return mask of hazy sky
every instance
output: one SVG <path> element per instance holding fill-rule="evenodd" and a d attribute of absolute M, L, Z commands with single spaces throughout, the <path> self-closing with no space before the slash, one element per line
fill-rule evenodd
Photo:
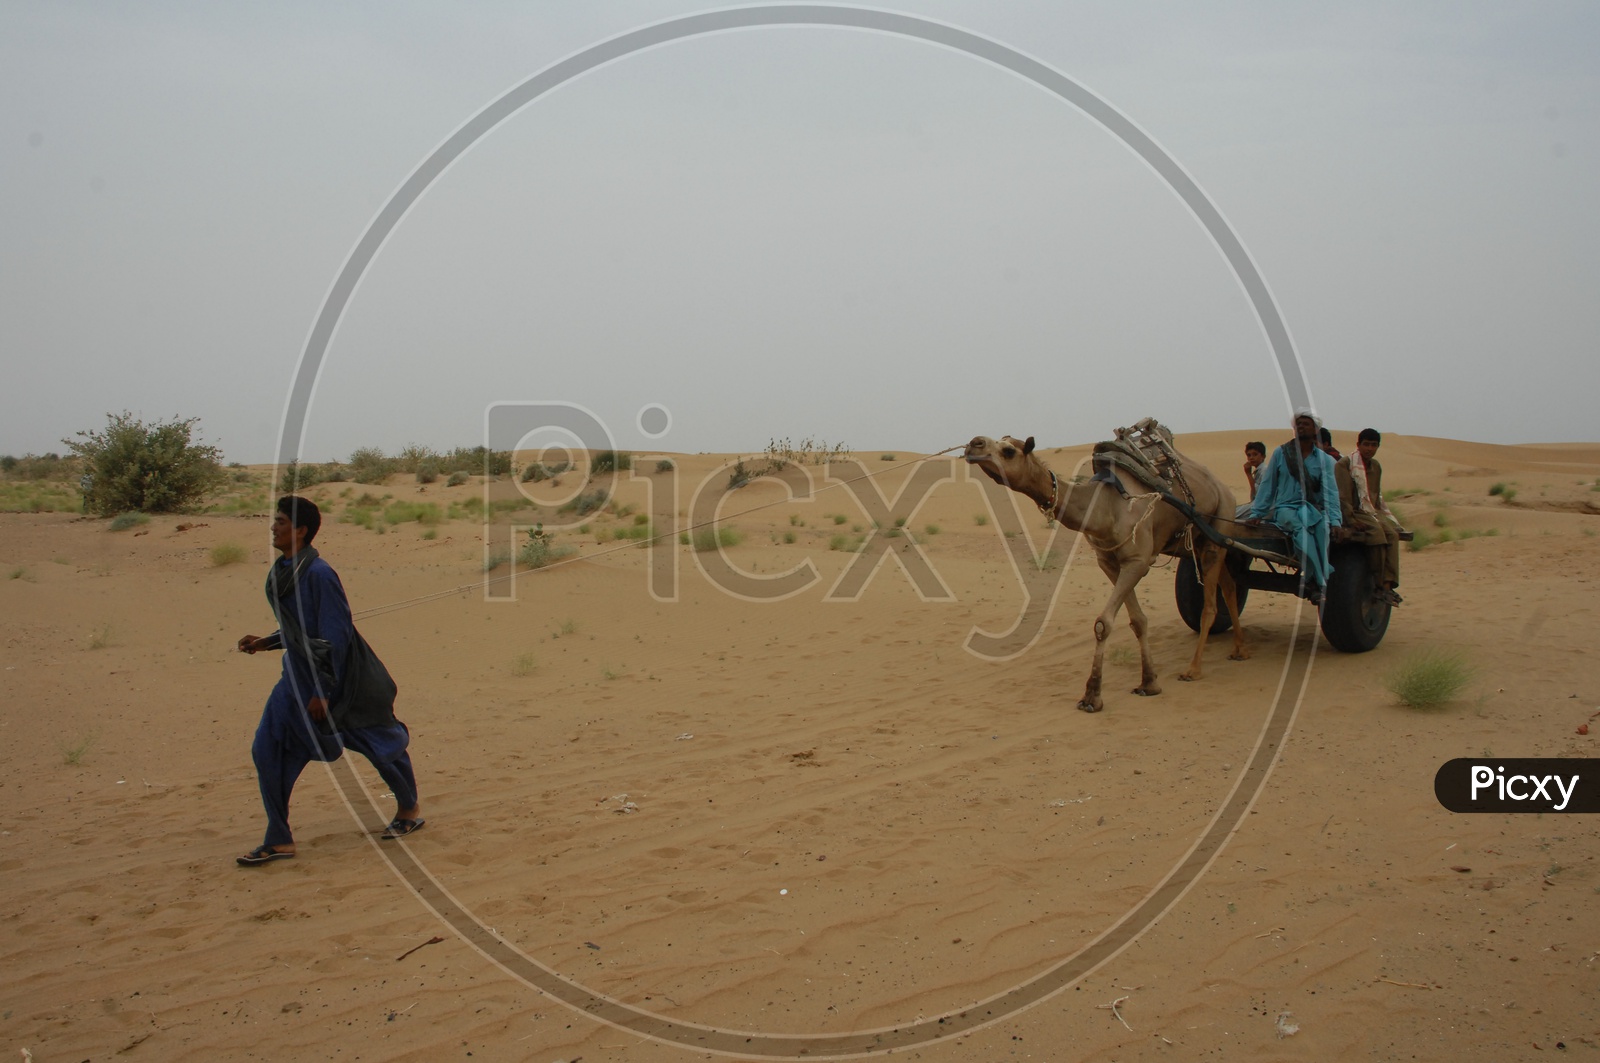
<path fill-rule="evenodd" d="M 1180 432 L 1286 424 L 1287 404 L 1269 346 L 1234 274 L 1180 199 L 1114 136 L 1036 85 L 961 53 L 893 36 L 833 28 L 767 28 L 676 42 L 596 69 L 529 105 L 476 144 L 417 202 L 368 269 L 327 355 L 310 416 L 305 457 L 327 461 L 362 445 L 475 445 L 492 401 L 565 401 L 592 409 L 629 449 L 759 451 L 771 437 L 817 437 L 867 450 L 935 451 L 979 434 L 1033 434 L 1048 446 L 1085 441 L 1152 414 Z M 641 25 L 707 8 L 673 1 L 550 4 L 65 4 L 10 1 L 0 11 L 0 453 L 59 450 L 61 438 L 125 408 L 148 419 L 194 415 L 230 460 L 270 461 L 293 374 L 328 288 L 373 216 L 432 149 L 490 101 L 558 59 Z M 1104 4 L 903 1 L 894 9 L 954 24 L 1039 58 L 1096 92 L 1161 143 L 1221 209 L 1260 267 L 1292 332 L 1319 410 L 1339 432 L 1362 427 L 1499 442 L 1594 440 L 1600 332 L 1600 4 Z M 671 430 L 651 441 L 636 425 L 647 403 L 670 410 Z"/>

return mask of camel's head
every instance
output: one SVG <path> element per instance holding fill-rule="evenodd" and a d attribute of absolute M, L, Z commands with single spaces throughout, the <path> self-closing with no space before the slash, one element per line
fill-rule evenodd
<path fill-rule="evenodd" d="M 1007 435 L 998 440 L 978 435 L 968 443 L 963 453 L 964 460 L 978 467 L 996 483 L 1015 489 L 1037 477 L 1043 468 L 1034 456 L 1035 440 L 1031 436 L 1023 441 Z"/>

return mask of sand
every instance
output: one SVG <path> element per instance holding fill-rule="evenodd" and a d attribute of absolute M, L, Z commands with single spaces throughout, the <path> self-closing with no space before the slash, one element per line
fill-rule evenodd
<path fill-rule="evenodd" d="M 1402 556 L 1404 606 L 1373 653 L 1341 656 L 1321 641 L 1283 749 L 1236 830 L 1163 914 L 1099 967 L 1023 1009 L 1008 995 L 1059 967 L 1136 909 L 1187 855 L 1242 780 L 1276 699 L 1296 630 L 1297 601 L 1257 591 L 1244 612 L 1253 659 L 1228 662 L 1228 639 L 1212 640 L 1201 682 L 1177 682 L 1193 643 L 1172 605 L 1170 569 L 1143 586 L 1164 693 L 1139 699 L 1132 637 L 1120 622 L 1110 645 L 1105 713 L 1077 712 L 1106 582 L 1063 531 L 1046 573 L 1061 586 L 1040 638 L 1008 660 L 983 660 L 964 648 L 973 630 L 1003 633 L 1022 613 L 1023 591 L 1002 531 L 1015 519 L 1039 552 L 1051 534 L 1031 507 L 996 514 L 962 465 L 857 455 L 887 499 L 921 466 L 940 476 L 884 555 L 828 549 L 870 530 L 870 511 L 843 487 L 796 499 L 769 479 L 723 495 L 725 456 L 677 455 L 670 474 L 642 455 L 616 501 L 669 521 L 703 481 L 744 537 L 722 555 L 748 577 L 772 577 L 809 561 L 817 577 L 778 601 L 734 598 L 700 567 L 716 557 L 673 542 L 654 553 L 611 537 L 635 516 L 601 515 L 555 533 L 576 558 L 483 592 L 483 525 L 466 520 L 376 532 L 329 520 L 316 545 L 341 574 L 367 637 L 398 678 L 429 825 L 403 844 L 408 872 L 522 954 L 591 994 L 664 1019 L 656 1039 L 571 1008 L 496 965 L 421 900 L 370 837 L 393 809 L 366 763 L 353 817 L 335 774 L 314 764 L 295 791 L 298 858 L 248 870 L 233 864 L 264 829 L 248 746 L 278 660 L 234 652 L 238 636 L 272 629 L 260 586 L 270 557 L 264 517 L 161 517 L 128 532 L 64 514 L 0 515 L 0 653 L 4 671 L 0 1050 L 41 1060 L 687 1060 L 712 1054 L 669 1041 L 691 1026 L 752 1032 L 750 1057 L 869 1029 L 913 1059 L 1507 1059 L 1600 1049 L 1600 826 L 1593 816 L 1452 815 L 1433 798 L 1434 771 L 1454 756 L 1593 756 L 1595 606 L 1600 564 L 1600 444 L 1505 446 L 1391 435 L 1379 456 L 1411 526 L 1473 535 Z M 1384 679 L 1418 650 L 1461 651 L 1475 672 L 1461 696 L 1429 712 L 1399 706 Z M 1282 431 L 1190 435 L 1179 445 L 1241 488 L 1241 443 Z M 422 487 L 399 478 L 372 492 L 428 502 L 483 495 L 482 484 Z M 862 557 L 879 565 L 852 601 L 829 591 Z M 215 567 L 212 548 L 245 545 L 248 562 Z M 1053 468 L 1071 473 L 1085 449 L 1047 450 Z M 579 486 L 571 475 L 538 495 L 551 502 Z M 1008 1000 L 997 1018 L 971 1005 Z"/>

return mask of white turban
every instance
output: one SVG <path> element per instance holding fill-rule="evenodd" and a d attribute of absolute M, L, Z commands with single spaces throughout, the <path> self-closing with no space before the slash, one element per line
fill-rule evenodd
<path fill-rule="evenodd" d="M 1310 407 L 1300 407 L 1295 410 L 1291 423 L 1302 417 L 1310 417 L 1319 429 L 1323 426 L 1321 420 Z"/>

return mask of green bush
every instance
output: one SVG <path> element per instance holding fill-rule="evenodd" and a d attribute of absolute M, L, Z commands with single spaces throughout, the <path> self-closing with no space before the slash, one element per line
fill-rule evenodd
<path fill-rule="evenodd" d="M 421 484 L 431 484 L 437 481 L 440 474 L 439 463 L 437 458 L 430 457 L 418 462 L 415 472 L 416 481 Z"/>
<path fill-rule="evenodd" d="M 142 513 L 135 511 L 119 513 L 110 523 L 109 530 L 115 532 L 123 531 L 149 522 L 149 517 Z"/>
<path fill-rule="evenodd" d="M 470 448 L 456 448 L 442 458 L 442 469 L 463 472 L 473 475 L 496 476 L 509 475 L 512 470 L 512 455 L 510 451 L 490 451 L 482 445 Z"/>
<path fill-rule="evenodd" d="M 85 472 L 85 511 L 108 517 L 126 511 L 153 512 L 176 512 L 194 508 L 226 482 L 227 475 L 220 462 L 221 452 L 217 447 L 196 442 L 193 437 L 198 418 L 179 419 L 147 425 L 126 412 L 108 415 L 108 424 L 101 432 L 79 431 L 77 440 L 64 440 L 81 461 Z"/>
<path fill-rule="evenodd" d="M 437 525 L 443 517 L 437 504 L 405 501 L 395 501 L 385 508 L 383 515 L 385 521 L 392 525 L 415 521 L 426 526 Z"/>
<path fill-rule="evenodd" d="M 53 452 L 42 455 L 27 454 L 20 458 L 10 455 L 0 456 L 0 471 L 7 479 L 22 480 L 64 480 L 76 477 L 78 463 L 74 458 L 62 456 Z"/>
<path fill-rule="evenodd" d="M 248 561 L 248 551 L 244 546 L 230 542 L 217 544 L 210 552 L 210 559 L 213 566 L 220 567 Z"/>
<path fill-rule="evenodd" d="M 321 483 L 342 482 L 350 478 L 350 471 L 340 463 L 332 462 L 322 465 L 307 463 L 291 462 L 280 469 L 277 478 L 277 493 L 282 494 L 292 494 Z"/>
<path fill-rule="evenodd" d="M 624 526 L 615 528 L 612 533 L 615 540 L 628 540 L 641 541 L 650 539 L 652 535 L 648 517 L 640 514 L 645 519 L 641 522 L 636 521 L 632 526 Z"/>
<path fill-rule="evenodd" d="M 664 458 L 657 461 L 655 468 L 657 473 L 665 473 L 671 471 L 675 468 L 675 464 L 672 459 Z"/>
<path fill-rule="evenodd" d="M 1423 650 L 1409 656 L 1387 677 L 1386 686 L 1404 705 L 1415 708 L 1426 708 L 1452 701 L 1474 676 L 1462 654 L 1449 651 Z"/>
<path fill-rule="evenodd" d="M 453 487 L 465 484 L 469 481 L 470 475 L 464 471 L 458 470 L 451 473 L 446 482 L 446 487 Z"/>
<path fill-rule="evenodd" d="M 81 501 L 74 487 L 58 483 L 24 482 L 0 482 L 0 512 L 78 512 L 81 508 Z"/>
<path fill-rule="evenodd" d="M 579 516 L 583 516 L 601 509 L 608 500 L 608 493 L 602 489 L 597 489 L 581 493 L 559 508 L 558 513 L 573 513 Z"/>
<path fill-rule="evenodd" d="M 591 473 L 596 474 L 632 469 L 633 456 L 629 453 L 610 450 L 596 452 L 591 462 Z"/>
<path fill-rule="evenodd" d="M 415 443 L 404 446 L 396 460 L 399 471 L 417 473 L 426 465 L 431 465 L 437 471 L 441 458 L 433 451 L 427 447 Z"/>
<path fill-rule="evenodd" d="M 400 470 L 398 460 L 385 456 L 381 449 L 374 447 L 362 447 L 352 452 L 348 463 L 350 478 L 359 483 L 377 485 L 381 485 L 392 475 Z"/>
<path fill-rule="evenodd" d="M 553 534 L 543 532 L 542 524 L 528 530 L 529 541 L 523 545 L 518 555 L 518 562 L 525 567 L 532 569 L 542 568 L 570 555 L 574 552 L 572 547 L 555 545 Z"/>
<path fill-rule="evenodd" d="M 719 528 L 703 527 L 694 531 L 692 537 L 693 548 L 698 552 L 707 552 L 722 547 L 732 547 L 743 541 L 743 534 L 731 526 L 724 526 Z"/>

